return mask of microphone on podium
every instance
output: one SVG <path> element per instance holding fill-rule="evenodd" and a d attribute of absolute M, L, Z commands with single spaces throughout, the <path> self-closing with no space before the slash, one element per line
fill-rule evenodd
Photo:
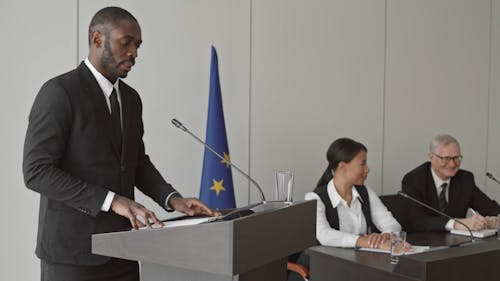
<path fill-rule="evenodd" d="M 470 238 L 471 242 L 475 242 L 475 239 L 472 233 L 472 231 L 467 225 L 460 221 L 454 218 L 453 218 L 445 213 L 438 210 L 420 201 L 401 191 L 398 191 L 398 195 L 399 195 L 412 201 L 422 206 L 435 212 L 436 213 L 462 225 L 467 229 L 470 235 Z"/>
<path fill-rule="evenodd" d="M 212 153 L 222 160 L 226 161 L 227 160 L 205 142 L 203 141 L 198 137 L 187 129 L 181 122 L 174 118 L 174 119 L 171 120 L 172 124 L 183 131 L 186 132 L 195 139 L 203 145 Z M 230 160 L 228 163 L 249 180 L 257 187 L 261 201 L 261 203 L 266 203 L 265 195 L 264 194 L 259 184 L 246 173 L 244 172 L 234 164 Z"/>
<path fill-rule="evenodd" d="M 486 172 L 486 176 L 497 183 L 498 184 L 500 184 L 500 181 L 495 178 L 490 172 Z"/>

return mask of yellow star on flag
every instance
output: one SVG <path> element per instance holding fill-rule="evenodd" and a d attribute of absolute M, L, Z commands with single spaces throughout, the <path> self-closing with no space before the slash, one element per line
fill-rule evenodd
<path fill-rule="evenodd" d="M 225 191 L 226 189 L 222 186 L 224 179 L 219 180 L 221 181 L 217 181 L 214 179 L 212 179 L 213 183 L 213 186 L 210 187 L 210 190 L 215 190 L 217 196 L 219 196 L 219 194 L 221 191 Z"/>
<path fill-rule="evenodd" d="M 230 166 L 230 158 L 229 153 L 228 155 L 225 151 L 223 154 L 224 155 L 224 159 L 219 162 L 222 163 L 226 165 L 226 168 L 229 168 Z"/>

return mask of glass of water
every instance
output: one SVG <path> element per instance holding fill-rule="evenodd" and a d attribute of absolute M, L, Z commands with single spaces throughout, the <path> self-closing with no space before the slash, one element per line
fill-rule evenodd
<path fill-rule="evenodd" d="M 397 264 L 399 261 L 399 257 L 405 253 L 406 233 L 405 231 L 394 231 L 396 232 L 391 232 L 391 253 L 390 260 L 391 264 Z"/>
<path fill-rule="evenodd" d="M 276 200 L 279 201 L 292 202 L 293 183 L 294 177 L 293 172 L 289 171 L 277 171 L 275 172 L 276 184 Z"/>

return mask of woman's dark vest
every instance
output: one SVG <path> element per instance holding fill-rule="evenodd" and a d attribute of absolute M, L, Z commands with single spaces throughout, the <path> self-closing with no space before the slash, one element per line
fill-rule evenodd
<path fill-rule="evenodd" d="M 332 204 L 327 192 L 327 185 L 323 186 L 317 187 L 314 191 L 320 198 L 323 202 L 326 208 L 326 216 L 330 226 L 331 227 L 339 231 L 339 220 L 337 208 L 333 208 Z M 366 221 L 367 225 L 367 233 L 378 232 L 372 221 L 370 205 L 369 200 L 369 196 L 367 190 L 365 186 L 355 186 L 356 189 L 360 196 L 362 200 L 362 211 Z M 299 252 L 289 256 L 288 260 L 305 266 L 309 269 L 309 255 L 304 252 Z M 317 244 L 321 245 L 318 240 L 316 240 Z"/>
<path fill-rule="evenodd" d="M 330 198 L 329 198 L 326 185 L 317 187 L 314 191 L 320 198 L 323 202 L 325 206 L 326 217 L 329 223 L 330 227 L 339 230 L 339 220 L 337 208 L 333 208 Z M 368 192 L 365 186 L 363 185 L 361 186 L 355 186 L 356 189 L 360 196 L 362 200 L 361 204 L 362 206 L 362 211 L 366 221 L 367 229 L 367 234 L 378 231 L 372 221 L 370 205 Z"/>

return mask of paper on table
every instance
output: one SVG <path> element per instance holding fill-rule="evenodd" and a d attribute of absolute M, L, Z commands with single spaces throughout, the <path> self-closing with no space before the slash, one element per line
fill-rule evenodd
<path fill-rule="evenodd" d="M 419 253 L 421 253 L 429 250 L 431 248 L 428 246 L 420 246 L 412 245 L 412 247 L 413 251 L 409 252 L 405 252 L 404 255 L 409 255 Z M 357 250 L 364 251 L 372 252 L 385 253 L 390 254 L 390 250 L 381 249 L 373 248 L 356 248 Z"/>
<path fill-rule="evenodd" d="M 473 236 L 477 238 L 483 238 L 495 235 L 497 233 L 497 229 L 482 229 L 484 230 L 472 231 Z M 467 236 L 470 236 L 470 234 L 468 230 L 459 230 L 453 229 L 449 232 L 452 234 Z"/>

